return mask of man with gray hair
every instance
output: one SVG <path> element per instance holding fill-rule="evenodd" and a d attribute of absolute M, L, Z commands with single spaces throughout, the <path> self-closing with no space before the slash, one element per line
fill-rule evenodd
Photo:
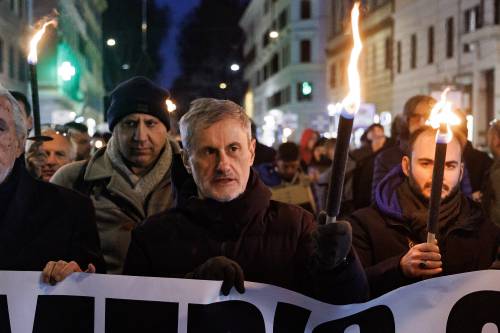
<path fill-rule="evenodd" d="M 40 271 L 45 268 L 43 277 L 45 281 L 58 281 L 71 272 L 82 271 L 81 267 L 90 272 L 104 272 L 104 264 L 100 250 L 93 208 L 91 201 L 75 192 L 50 184 L 36 180 L 27 173 L 24 163 L 19 157 L 22 153 L 26 137 L 26 125 L 24 116 L 16 101 L 5 88 L 0 85 L 0 249 L 0 270 L 19 270 Z M 61 268 L 61 275 L 50 275 L 56 266 Z"/>
<path fill-rule="evenodd" d="M 133 231 L 131 243 L 124 268 L 124 274 L 147 276 L 175 277 L 199 279 L 222 280 L 222 293 L 227 296 L 233 286 L 240 293 L 244 292 L 244 280 L 272 284 L 300 292 L 327 302 L 340 304 L 363 301 L 367 296 L 367 283 L 359 262 L 351 247 L 351 232 L 347 223 L 343 222 L 318 227 L 311 214 L 299 207 L 271 200 L 271 193 L 251 168 L 255 154 L 255 141 L 251 135 L 250 121 L 243 108 L 231 101 L 202 98 L 192 102 L 190 109 L 180 120 L 180 130 L 183 147 L 183 162 L 190 175 L 182 185 L 176 207 L 146 220 L 144 224 Z"/>

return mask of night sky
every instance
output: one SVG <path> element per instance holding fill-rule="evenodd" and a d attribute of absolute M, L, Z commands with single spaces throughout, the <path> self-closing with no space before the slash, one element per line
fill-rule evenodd
<path fill-rule="evenodd" d="M 180 73 L 176 57 L 176 36 L 179 31 L 179 27 L 182 20 L 189 11 L 198 4 L 200 0 L 154 0 L 160 5 L 168 4 L 171 10 L 172 25 L 169 32 L 169 36 L 162 42 L 162 48 L 161 52 L 164 59 L 163 70 L 161 74 L 160 83 L 165 87 L 169 88 L 176 76 Z"/>

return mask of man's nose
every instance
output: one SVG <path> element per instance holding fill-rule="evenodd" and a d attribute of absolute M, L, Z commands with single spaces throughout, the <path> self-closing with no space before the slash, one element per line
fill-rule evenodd
<path fill-rule="evenodd" d="M 226 153 L 225 152 L 221 152 L 218 156 L 218 160 L 217 167 L 218 170 L 223 171 L 227 170 L 229 167 L 229 159 Z"/>
<path fill-rule="evenodd" d="M 141 122 L 140 122 L 134 132 L 134 137 L 132 138 L 136 141 L 145 141 L 147 137 L 147 131 L 144 124 Z"/>
<path fill-rule="evenodd" d="M 47 155 L 46 164 L 53 165 L 57 164 L 57 159 L 55 155 L 56 154 L 52 152 Z"/>

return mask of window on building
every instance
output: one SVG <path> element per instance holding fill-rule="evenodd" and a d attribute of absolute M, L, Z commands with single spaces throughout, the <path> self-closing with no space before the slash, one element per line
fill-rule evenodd
<path fill-rule="evenodd" d="M 300 10 L 300 16 L 302 20 L 310 19 L 311 17 L 311 1 L 309 0 L 301 0 L 300 5 L 301 3 Z"/>
<path fill-rule="evenodd" d="M 302 81 L 304 82 L 298 82 L 297 85 L 297 101 L 301 102 L 306 101 L 312 101 L 313 97 L 313 85 L 311 82 L 307 81 Z"/>
<path fill-rule="evenodd" d="M 483 12 L 481 4 L 476 6 L 471 8 L 464 11 L 464 31 L 465 33 L 472 32 L 482 27 L 483 25 Z"/>
<path fill-rule="evenodd" d="M 337 73 L 336 72 L 337 68 L 336 67 L 336 63 L 332 63 L 330 66 L 330 84 L 330 88 L 336 88 Z"/>
<path fill-rule="evenodd" d="M 270 0 L 264 0 L 264 14 L 267 14 L 269 12 L 270 6 Z"/>
<path fill-rule="evenodd" d="M 311 62 L 311 41 L 309 40 L 301 40 L 300 45 L 300 61 L 303 63 L 307 63 Z"/>
<path fill-rule="evenodd" d="M 402 45 L 401 41 L 398 41 L 397 44 L 397 73 L 401 73 L 402 71 Z"/>
<path fill-rule="evenodd" d="M 278 26 L 279 30 L 281 30 L 285 28 L 288 24 L 288 8 L 286 8 L 280 13 L 278 21 Z"/>
<path fill-rule="evenodd" d="M 22 51 L 20 50 L 19 49 L 18 58 L 18 79 L 23 82 L 27 80 L 27 73 L 26 71 L 27 69 L 25 65 L 26 63 L 25 57 Z"/>
<path fill-rule="evenodd" d="M 0 38 L 0 73 L 3 73 L 4 69 L 4 43 L 3 39 Z"/>
<path fill-rule="evenodd" d="M 290 44 L 286 44 L 283 48 L 282 51 L 282 68 L 283 68 L 287 67 L 290 63 Z"/>
<path fill-rule="evenodd" d="M 9 60 L 8 58 L 9 64 L 9 77 L 11 78 L 15 78 L 15 51 L 13 47 L 11 45 L 9 48 Z"/>
<path fill-rule="evenodd" d="M 262 47 L 265 48 L 269 43 L 270 42 L 269 37 L 269 31 L 266 31 L 263 36 L 262 39 Z"/>
<path fill-rule="evenodd" d="M 411 69 L 415 69 L 417 66 L 417 38 L 416 34 L 412 34 L 411 37 L 411 44 L 410 61 L 410 65 Z"/>
<path fill-rule="evenodd" d="M 432 64 L 434 61 L 434 46 L 435 42 L 434 31 L 434 27 L 432 26 L 428 28 L 428 43 L 427 62 L 428 64 Z"/>
<path fill-rule="evenodd" d="M 371 72 L 372 74 L 376 73 L 377 65 L 377 51 L 376 44 L 373 44 L 372 46 L 371 63 Z"/>
<path fill-rule="evenodd" d="M 270 64 L 271 70 L 271 75 L 272 75 L 276 74 L 279 70 L 279 56 L 278 54 L 274 54 L 271 60 L 271 66 Z"/>
<path fill-rule="evenodd" d="M 454 55 L 454 21 L 453 17 L 449 17 L 446 21 L 445 29 L 446 33 L 446 58 L 452 58 Z"/>
<path fill-rule="evenodd" d="M 16 8 L 16 0 L 10 0 L 10 10 L 14 12 Z"/>
<path fill-rule="evenodd" d="M 25 0 L 18 0 L 18 11 L 19 17 L 23 18 L 22 17 L 24 16 L 25 6 Z"/>
<path fill-rule="evenodd" d="M 385 69 L 390 69 L 392 68 L 393 58 L 393 43 L 392 38 L 388 37 L 385 40 Z"/>
<path fill-rule="evenodd" d="M 494 3 L 494 22 L 496 25 L 500 24 L 500 0 L 495 0 Z"/>

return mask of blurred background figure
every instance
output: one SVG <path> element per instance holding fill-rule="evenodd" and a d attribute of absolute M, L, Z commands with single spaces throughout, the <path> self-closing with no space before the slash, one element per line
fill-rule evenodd
<path fill-rule="evenodd" d="M 306 172 L 312 160 L 313 156 L 313 150 L 317 140 L 320 138 L 319 133 L 310 128 L 306 128 L 302 134 L 300 142 L 300 161 L 303 171 Z"/>
<path fill-rule="evenodd" d="M 383 125 L 377 124 L 371 124 L 365 131 L 363 135 L 365 138 L 365 144 L 361 147 L 351 152 L 351 157 L 355 165 L 352 176 L 352 192 L 354 209 L 357 209 L 369 206 L 371 202 L 371 193 L 374 169 L 375 160 L 379 153 L 393 146 L 394 146 L 393 140 L 385 136 Z"/>
<path fill-rule="evenodd" d="M 21 111 L 26 115 L 25 120 L 27 131 L 28 135 L 29 134 L 33 127 L 33 120 L 31 106 L 27 99 L 26 95 L 21 92 L 17 91 L 9 91 L 11 95 L 15 98 L 19 105 L 21 109 Z"/>
<path fill-rule="evenodd" d="M 251 120 L 251 128 L 252 138 L 256 140 L 255 156 L 253 164 L 255 166 L 265 163 L 275 163 L 276 151 L 272 148 L 267 146 L 259 142 L 257 138 L 257 129 L 255 123 Z"/>
<path fill-rule="evenodd" d="M 262 181 L 271 188 L 272 198 L 274 200 L 298 205 L 313 213 L 317 212 L 311 187 L 311 180 L 303 171 L 301 167 L 300 152 L 299 146 L 292 142 L 287 142 L 281 144 L 278 148 L 276 160 L 275 164 L 269 163 L 258 165 L 256 169 Z"/>
<path fill-rule="evenodd" d="M 72 121 L 65 124 L 64 126 L 67 130 L 68 135 L 72 142 L 76 148 L 76 161 L 86 160 L 90 157 L 91 149 L 91 139 L 88 132 L 88 128 L 85 124 Z"/>
<path fill-rule="evenodd" d="M 485 185 L 483 205 L 490 218 L 496 225 L 500 226 L 500 120 L 495 119 L 490 124 L 487 136 L 489 149 L 494 159 L 492 166 L 487 174 L 488 180 Z"/>
<path fill-rule="evenodd" d="M 53 129 L 44 129 L 41 134 L 52 138 L 52 140 L 43 142 L 32 142 L 28 144 L 26 158 L 29 171 L 34 176 L 48 182 L 54 173 L 61 167 L 74 161 L 76 156 L 76 149 L 66 133 L 57 131 Z"/>

